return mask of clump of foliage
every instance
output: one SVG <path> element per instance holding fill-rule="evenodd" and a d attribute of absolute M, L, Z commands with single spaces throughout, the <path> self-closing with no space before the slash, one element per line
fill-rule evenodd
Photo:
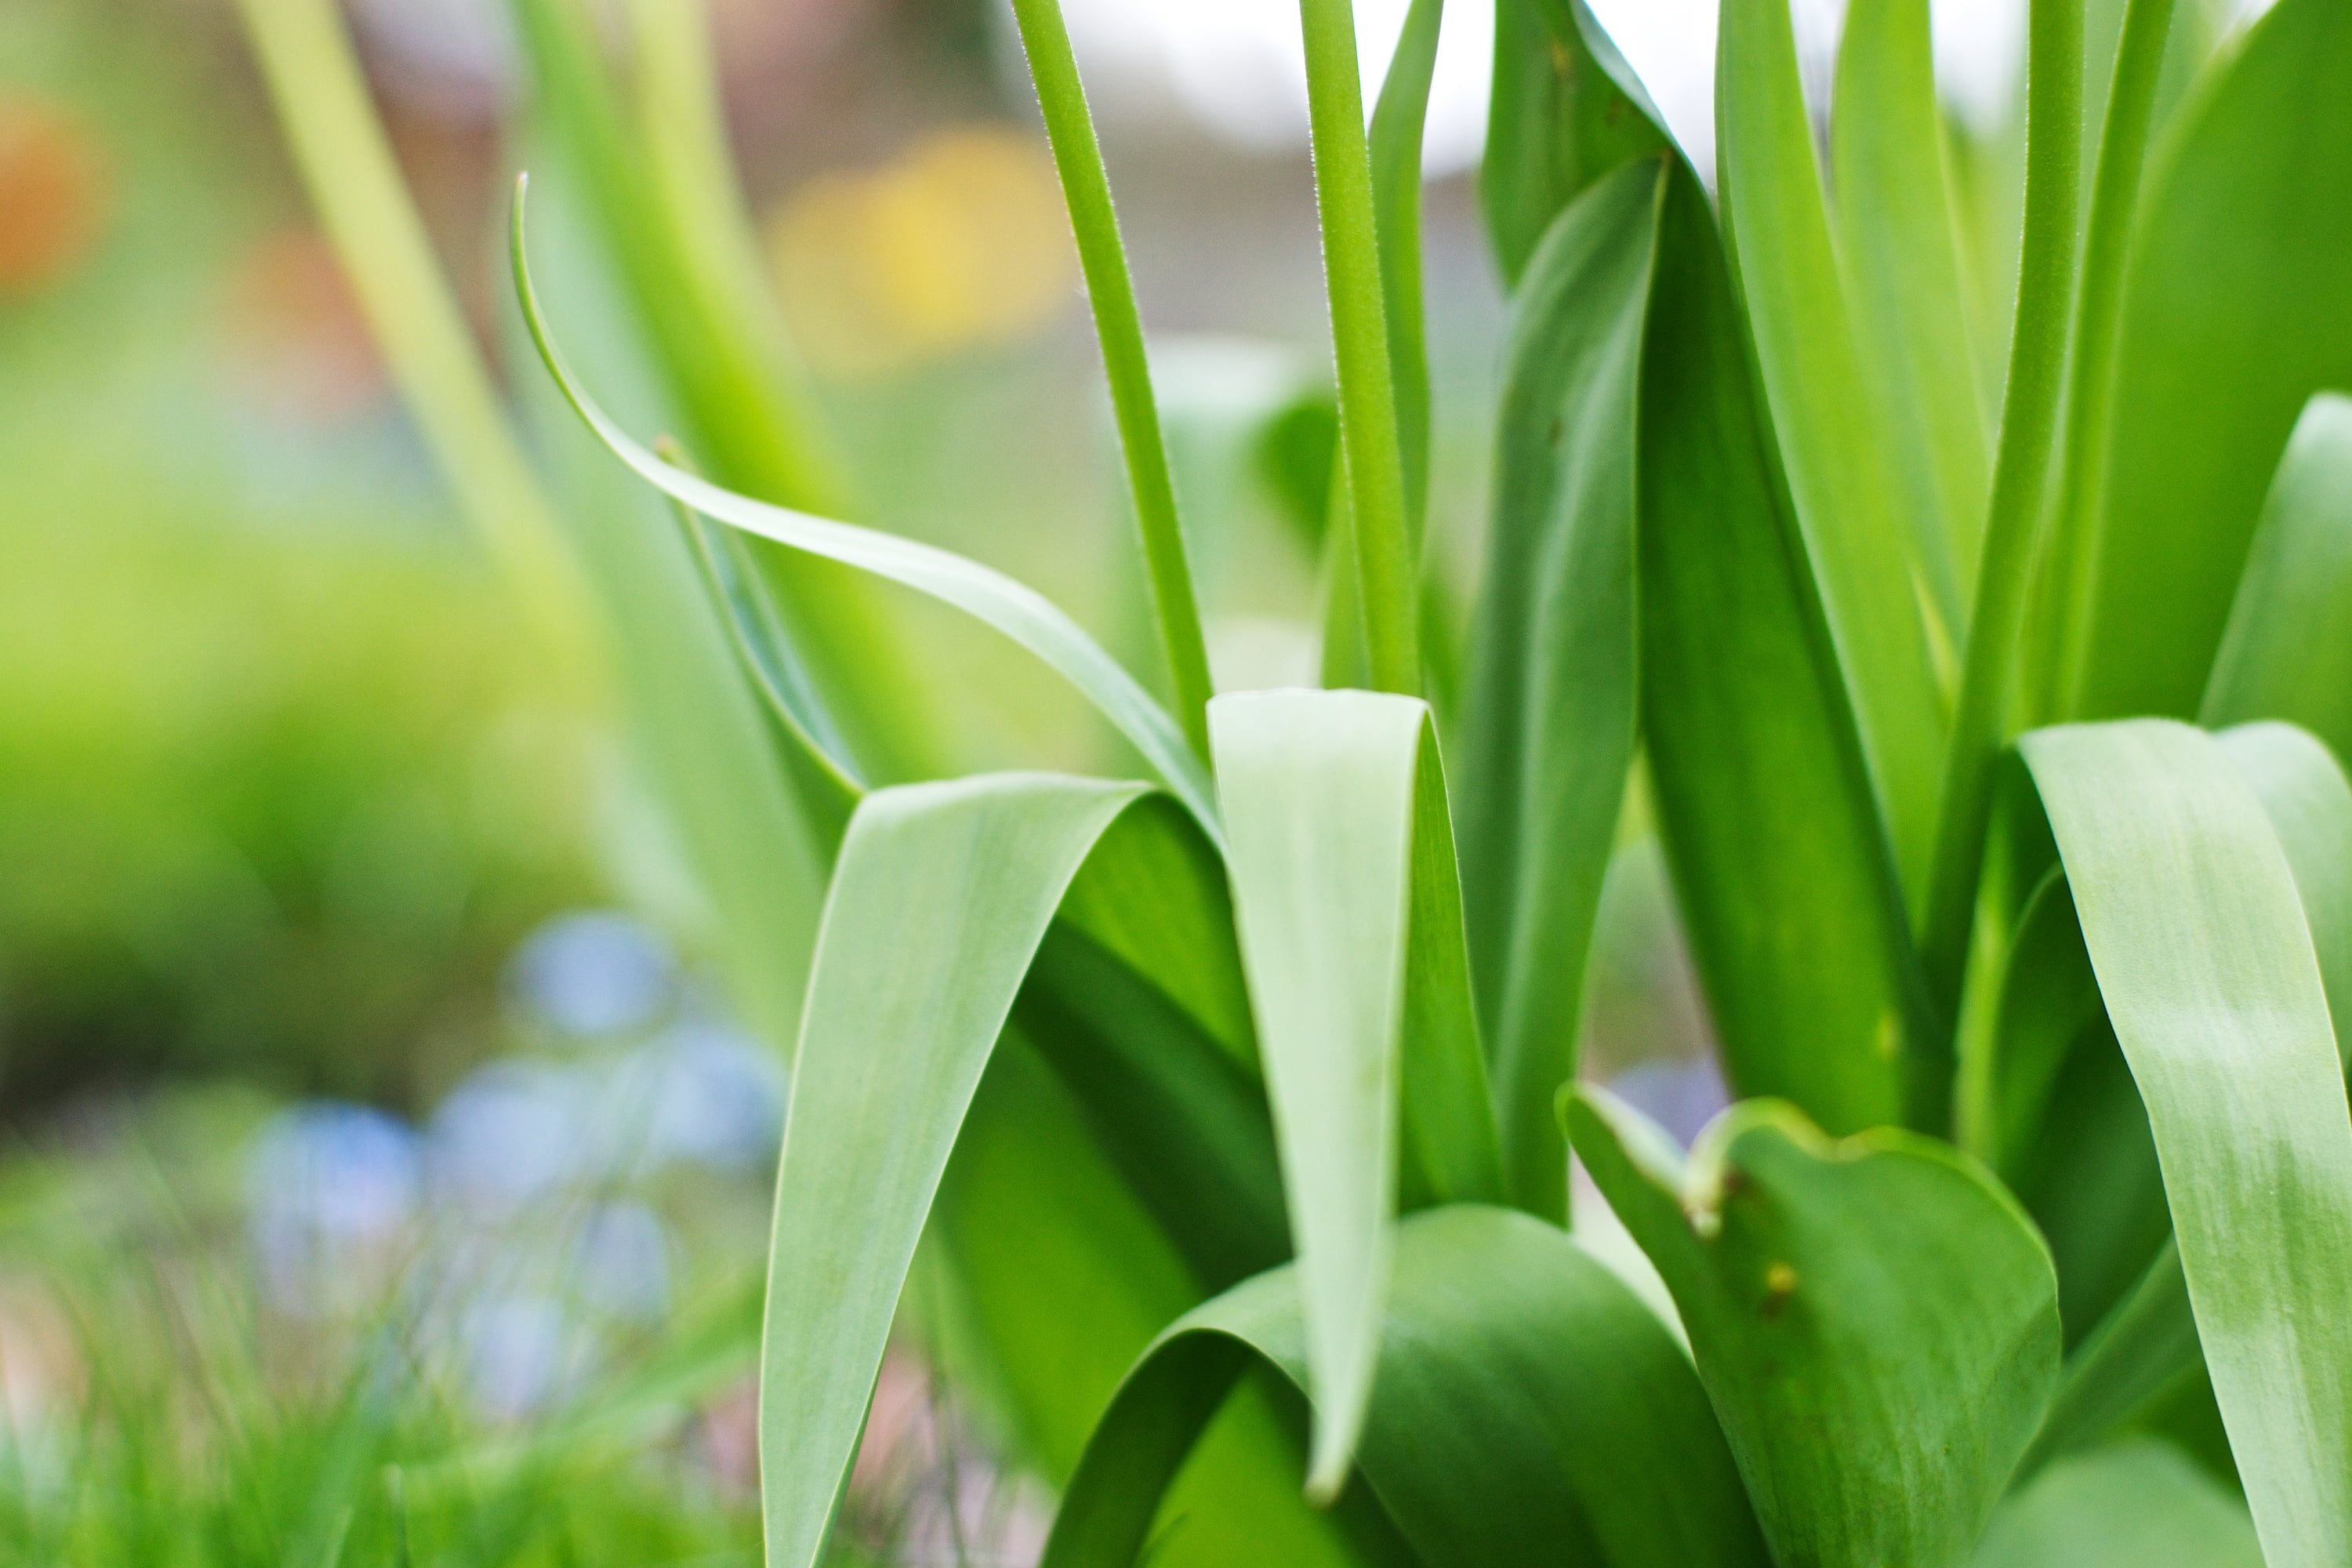
<path fill-rule="evenodd" d="M 684 450 L 657 456 L 592 398 L 631 366 L 540 306 L 516 206 L 516 281 L 544 363 L 602 445 L 680 509 L 676 528 L 581 525 L 576 558 L 486 507 L 541 588 L 575 558 L 618 631 L 625 676 L 723 720 L 696 730 L 646 706 L 654 743 L 699 749 L 672 783 L 771 1027 L 796 1042 L 767 1296 L 761 1467 L 770 1563 L 820 1560 L 919 1237 L 952 1269 L 974 1362 L 1062 1501 L 1045 1562 L 1717 1564 L 2352 1563 L 2352 1134 L 2332 1013 L 2352 1005 L 2352 792 L 2343 777 L 2352 445 L 2331 386 L 2352 383 L 2352 14 L 2335 0 L 2282 0 L 2159 117 L 2167 53 L 2196 48 L 2169 0 L 2134 0 L 2090 78 L 2083 0 L 2032 0 L 2019 282 L 1994 415 L 1976 387 L 1966 279 L 1984 251 L 1957 233 L 1923 0 L 1855 0 L 1822 165 L 1784 0 L 1724 0 L 1711 194 L 1579 0 L 1502 4 L 1484 197 L 1512 306 L 1486 568 L 1460 688 L 1421 588 L 1430 425 L 1417 263 L 1417 151 L 1441 5 L 1417 0 L 1367 131 L 1347 0 L 1301 0 L 1339 409 L 1323 689 L 1213 695 L 1109 191 L 1055 0 L 1014 4 L 1085 263 L 1162 637 L 1165 706 L 1041 597 L 968 561 L 846 522 L 772 310 L 749 282 L 688 7 L 636 6 L 633 98 L 560 0 L 525 16 L 566 268 L 598 255 L 644 327 Z M 1685 1151 L 1622 1101 L 1574 1082 L 1580 992 L 1603 871 L 1634 779 L 1664 850 L 1737 1102 Z M 845 568 L 893 580 L 979 616 L 1064 673 L 1130 742 L 1150 784 L 1023 773 L 920 783 L 923 726 Z M 421 296 L 362 242 L 404 208 L 353 105 L 328 89 L 334 43 L 310 0 L 247 0 L 314 181 L 394 342 Z M 456 473 L 516 477 L 483 388 L 438 362 L 409 374 Z M 1674 1310 L 1661 1312 L 1565 1227 L 1571 1147 L 1646 1258 Z M 2201 1405 L 2227 1436 L 2218 1470 L 2180 1447 Z"/>

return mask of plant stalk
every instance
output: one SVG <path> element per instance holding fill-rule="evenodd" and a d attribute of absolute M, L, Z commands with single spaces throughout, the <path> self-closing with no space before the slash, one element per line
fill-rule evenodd
<path fill-rule="evenodd" d="M 1202 629 L 1149 365 L 1144 332 L 1103 158 L 1058 0 L 1014 0 L 1013 8 L 1073 226 L 1109 386 L 1146 564 L 1155 617 L 1180 723 L 1195 753 L 1209 759 L 1206 706 L 1213 692 Z"/>
<path fill-rule="evenodd" d="M 1420 685 L 1416 560 L 1412 545 L 1370 162 L 1350 0 L 1300 0 L 1310 100 L 1310 131 L 1335 355 L 1341 429 L 1371 681 L 1380 689 L 1416 695 Z"/>
<path fill-rule="evenodd" d="M 2030 716 L 2034 721 L 2055 721 L 2075 711 L 2085 653 L 2098 521 L 2105 493 L 2105 458 L 2113 426 L 2114 378 L 2120 348 L 2119 324 L 2129 243 L 2175 6 L 2174 0 L 2132 0 L 2126 16 L 2100 146 L 2084 247 L 2057 510 L 2042 562 L 2033 667 L 2028 669 Z"/>
<path fill-rule="evenodd" d="M 587 588 L 541 483 L 526 459 L 463 312 L 449 288 L 383 132 L 339 9 L 331 0 L 240 0 L 243 19 L 299 170 L 379 346 L 425 440 L 541 638 L 568 679 L 591 679 L 599 661 Z"/>
<path fill-rule="evenodd" d="M 2026 191 L 2018 300 L 1999 443 L 1959 698 L 1948 745 L 1923 938 L 1923 954 L 1936 999 L 1949 1016 L 1955 1010 L 1969 943 L 1996 765 L 2007 739 L 2019 637 L 2039 524 L 2044 513 L 2066 365 L 2068 328 L 2074 287 L 2081 176 L 2084 0 L 2032 0 L 2030 23 Z"/>

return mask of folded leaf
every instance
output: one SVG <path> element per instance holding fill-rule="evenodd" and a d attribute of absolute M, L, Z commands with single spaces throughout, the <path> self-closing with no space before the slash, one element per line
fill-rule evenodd
<path fill-rule="evenodd" d="M 510 234 L 513 272 L 525 319 L 550 372 L 581 417 L 616 457 L 643 479 L 693 510 L 756 535 L 900 583 L 967 612 L 1028 648 L 1076 686 L 1139 752 L 1214 838 L 1217 829 L 1206 773 L 1165 710 L 1068 616 L 1034 591 L 991 569 L 931 545 L 776 506 L 725 490 L 664 461 L 631 437 L 592 400 L 562 359 L 533 289 L 524 252 L 524 194 L 519 186 Z"/>
<path fill-rule="evenodd" d="M 1932 515 L 1905 507 L 1877 408 L 1856 390 L 1867 384 L 1832 245 L 1786 0 L 1723 0 L 1717 53 L 1718 180 L 1725 237 L 1794 507 L 1859 722 L 1865 752 L 1906 886 L 1923 883 L 1930 853 L 1944 747 L 1945 710 L 1920 599 L 1932 602 L 1951 642 L 1962 617 L 1951 552 Z"/>
<path fill-rule="evenodd" d="M 2190 1460 L 2168 1445 L 2144 1436 L 2062 1462 L 2002 1506 L 1972 1561 L 1973 1568 L 2263 1568 L 2264 1558 L 2243 1507 Z"/>
<path fill-rule="evenodd" d="M 1282 1158 L 1318 1410 L 1310 1487 L 1325 1500 L 1337 1496 L 1369 1400 L 1402 1162 L 1408 1190 L 1439 1202 L 1498 1197 L 1500 1174 L 1469 992 L 1451 830 L 1426 703 L 1383 693 L 1294 691 L 1226 695 L 1211 704 L 1211 726 L 1239 931 Z"/>
<path fill-rule="evenodd" d="M 2352 398 L 2326 393 L 2305 405 L 2268 492 L 2203 701 L 2200 721 L 2210 727 L 2259 719 L 2282 719 L 2309 729 L 2342 757 L 2352 755 Z"/>
<path fill-rule="evenodd" d="M 1730 1108 L 1703 1132 L 1686 1163 L 1662 1130 L 1602 1090 L 1580 1088 L 1562 1097 L 1569 1134 L 1603 1194 L 1659 1270 L 1687 1328 L 1692 1352 L 1778 1563 L 1832 1568 L 1945 1568 L 1964 1561 L 2041 1418 L 2059 1368 L 2056 1283 L 2046 1250 L 2016 1205 L 1976 1163 L 1942 1143 L 1889 1128 L 1833 1143 L 1784 1103 L 1749 1102 Z"/>
<path fill-rule="evenodd" d="M 2273 1563 L 2334 1563 L 2352 1559 L 2352 1124 L 2321 976 L 2292 869 L 2261 802 L 2216 741 L 2183 725 L 2150 720 L 2036 731 L 2021 742 L 2064 864 L 2105 1004 L 2147 1110 L 2204 1354 L 2258 1530 Z"/>
<path fill-rule="evenodd" d="M 1497 459 L 1486 580 L 1475 622 L 1465 728 L 1461 843 L 1474 956 L 1513 1202 L 1545 1218 L 1565 1217 L 1567 1163 L 1552 1107 L 1559 1085 L 1573 1078 L 1583 984 L 1596 912 L 1635 742 L 1634 413 L 1663 163 L 1646 160 L 1625 165 L 1580 195 L 1548 233 L 1516 295 L 1497 427 Z"/>
<path fill-rule="evenodd" d="M 1618 1568 L 1761 1568 L 1769 1562 L 1748 1503 L 1698 1384 L 1669 1333 L 1628 1289 L 1562 1232 L 1510 1211 L 1456 1205 L 1415 1215 L 1397 1227 L 1394 1281 L 1381 1339 L 1381 1373 L 1360 1445 L 1360 1476 L 1412 1559 L 1433 1568 L 1509 1568 L 1518 1563 L 1597 1563 Z M 1067 1489 L 1043 1561 L 1046 1568 L 1125 1567 L 1144 1558 L 1161 1497 L 1202 1428 L 1245 1372 L 1261 1364 L 1302 1392 L 1313 1386 L 1297 1286 L 1287 1268 L 1253 1279 L 1178 1321 L 1130 1373 Z M 1184 1525 L 1176 1521 L 1163 1539 L 1181 1547 Z"/>
<path fill-rule="evenodd" d="M 2081 684 L 2071 717 L 2195 713 L 2211 669 L 2271 478 L 2297 418 L 2314 391 L 2352 384 L 2352 17 L 2341 0 L 2283 0 L 2252 26 L 2232 57 L 2193 99 L 2154 163 L 2127 277 L 2112 438 L 2106 453 Z M 2285 658 L 2307 657 L 2312 650 L 2290 643 Z"/>
<path fill-rule="evenodd" d="M 1931 1107 L 1948 1092 L 1949 1070 L 1935 1054 L 1920 971 L 1837 659 L 1774 453 L 1771 426 L 1756 403 L 1744 331 L 1704 194 L 1685 168 L 1675 168 L 1663 199 L 1643 357 L 1637 464 L 1640 700 L 1654 793 L 1677 894 L 1734 1085 L 1740 1094 L 1785 1096 L 1836 1133 L 1901 1121 L 1908 1103 Z"/>

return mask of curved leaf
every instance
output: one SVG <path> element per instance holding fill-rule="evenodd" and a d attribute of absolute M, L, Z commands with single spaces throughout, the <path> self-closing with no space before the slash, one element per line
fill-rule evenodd
<path fill-rule="evenodd" d="M 1875 788 L 1908 886 L 1923 881 L 1930 852 L 1944 746 L 1944 705 L 1915 575 L 1948 630 L 1961 624 L 1959 594 L 1948 547 L 1929 512 L 1906 518 L 1875 408 L 1854 393 L 1866 380 L 1832 247 L 1786 0 L 1723 0 L 1717 53 L 1718 182 L 1725 235 L 1794 508 L 1853 701 Z"/>
<path fill-rule="evenodd" d="M 1685 167 L 1675 167 L 1664 195 L 1643 358 L 1636 459 L 1641 711 L 1662 836 L 1732 1081 L 1741 1094 L 1786 1096 L 1834 1132 L 1884 1124 L 1948 1092 L 1949 1069 L 1933 1056 L 1920 971 L 1836 658 L 1773 451 L 1771 427 L 1756 403 L 1744 332 L 1704 194 Z M 1917 1059 L 1906 1086 L 1906 1052 Z"/>
<path fill-rule="evenodd" d="M 1687 1328 L 1692 1351 L 1778 1562 L 1831 1568 L 1947 1568 L 1964 1560 L 2038 1423 L 2057 1375 L 2060 1342 L 2055 1281 L 2047 1253 L 2016 1204 L 1976 1164 L 1942 1143 L 1889 1128 L 1832 1143 L 1786 1104 L 1754 1100 L 1728 1109 L 1700 1136 L 1686 1163 L 1662 1130 L 1601 1090 L 1580 1088 L 1562 1097 L 1570 1137 L 1610 1204 L 1658 1268 Z"/>
<path fill-rule="evenodd" d="M 1985 419 L 1968 331 L 1951 198 L 1947 181 L 1943 117 L 1935 85 L 1927 0 L 1858 0 L 1848 7 L 1837 65 L 1831 121 L 1837 237 L 1850 286 L 1858 345 L 1885 406 L 1908 510 L 1930 520 L 1962 585 L 1973 581 L 1990 478 Z"/>
<path fill-rule="evenodd" d="M 2203 700 L 2200 721 L 2210 727 L 2257 719 L 2286 720 L 2314 731 L 2341 757 L 2352 754 L 2352 398 L 2328 393 L 2314 398 L 2304 409 L 2269 491 Z"/>
<path fill-rule="evenodd" d="M 1361 1443 L 1360 1474 L 1418 1561 L 1433 1568 L 1499 1568 L 1568 1561 L 1633 1568 L 1763 1568 L 1769 1558 L 1704 1395 L 1670 1334 L 1627 1288 L 1562 1232 L 1510 1211 L 1458 1206 L 1425 1211 L 1397 1226 L 1395 1282 L 1381 1342 L 1381 1373 Z M 1247 1369 L 1260 1363 L 1302 1391 L 1311 1385 L 1297 1286 L 1286 1269 L 1251 1280 L 1173 1325 L 1130 1374 L 1072 1480 L 1044 1558 L 1045 1568 L 1128 1567 L 1143 1552 L 1160 1496 L 1204 1423 Z"/>
<path fill-rule="evenodd" d="M 1428 499 L 1431 428 L 1431 393 L 1423 284 L 1421 212 L 1424 128 L 1439 46 L 1444 0 L 1412 0 L 1367 130 L 1391 378 L 1395 388 L 1398 432 L 1409 531 L 1416 545 L 1422 540 Z"/>
<path fill-rule="evenodd" d="M 2352 183 L 2351 11 L 2336 0 L 2282 0 L 2247 33 L 2236 54 L 2189 106 L 2156 163 L 2128 272 L 2114 416 L 2095 551 L 2084 668 L 2071 715 L 2193 714 L 2206 686 L 2272 474 L 2306 399 L 2322 387 L 2352 385 Z"/>
<path fill-rule="evenodd" d="M 1516 296 L 1500 411 L 1486 574 L 1474 629 L 1465 731 L 1461 838 L 1475 974 L 1488 1039 L 1512 1201 L 1544 1218 L 1565 1217 L 1567 1163 L 1552 1107 L 1559 1087 L 1574 1076 L 1581 994 L 1598 904 L 1635 743 L 1634 414 L 1662 166 L 1646 161 L 1623 166 L 1579 196 L 1546 236 Z"/>
<path fill-rule="evenodd" d="M 2352 789 L 2336 757 L 2309 732 L 2286 723 L 2269 721 L 2238 725 L 2215 737 L 2261 803 L 2292 871 L 2319 968 L 2341 1058 L 2352 1062 Z"/>
<path fill-rule="evenodd" d="M 1338 1493 L 1370 1395 L 1400 1171 L 1399 1099 L 1402 1080 L 1405 1184 L 1439 1202 L 1497 1197 L 1501 1181 L 1470 998 L 1451 833 L 1427 705 L 1415 699 L 1368 692 L 1287 691 L 1223 696 L 1211 704 L 1211 738 L 1226 820 L 1236 917 L 1281 1152 L 1317 1393 L 1318 1422 L 1309 1485 L 1327 1500 Z"/>
<path fill-rule="evenodd" d="M 1973 1560 L 1973 1568 L 2264 1568 L 2264 1557 L 2243 1508 L 2190 1460 L 2165 1442 L 2141 1437 L 2060 1463 L 2005 1504 L 1996 1516 Z"/>
<path fill-rule="evenodd" d="M 2061 852 L 2106 1008 L 2147 1109 L 2200 1337 L 2257 1526 L 2274 1563 L 2340 1563 L 2352 1556 L 2352 1125 L 2321 977 L 2292 870 L 2261 803 L 2216 741 L 2185 726 L 2157 720 L 2034 731 L 2020 742 Z"/>
<path fill-rule="evenodd" d="M 646 480 L 685 506 L 735 528 L 890 579 L 963 610 L 1028 648 L 1076 686 L 1143 755 L 1214 839 L 1218 833 L 1206 773 L 1165 710 L 1066 615 L 1033 590 L 987 567 L 933 546 L 766 503 L 720 489 L 659 458 L 626 434 L 588 395 L 563 361 L 533 289 L 524 251 L 524 188 L 518 186 L 510 235 L 514 277 L 526 321 L 549 371 L 581 417 L 617 458 Z"/>

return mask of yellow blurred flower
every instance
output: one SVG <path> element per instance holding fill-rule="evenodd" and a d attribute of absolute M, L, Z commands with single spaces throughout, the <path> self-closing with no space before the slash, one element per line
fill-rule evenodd
<path fill-rule="evenodd" d="M 1017 340 L 1040 329 L 1072 300 L 1077 265 L 1050 154 L 1036 137 L 1007 127 L 966 125 L 930 133 L 892 163 L 868 173 L 827 174 L 811 181 L 779 205 L 765 225 L 768 247 L 789 314 L 812 361 L 822 370 L 843 375 L 875 375 L 979 347 Z"/>

